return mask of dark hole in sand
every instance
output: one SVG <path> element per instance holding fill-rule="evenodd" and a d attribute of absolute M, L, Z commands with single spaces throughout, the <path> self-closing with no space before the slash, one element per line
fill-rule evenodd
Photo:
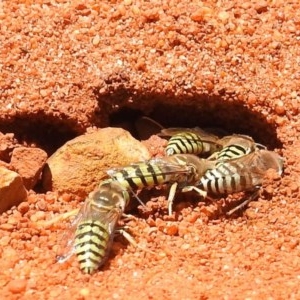
<path fill-rule="evenodd" d="M 57 118 L 48 116 L 43 113 L 39 113 L 39 114 L 23 116 L 22 117 L 18 116 L 8 122 L 0 124 L 0 131 L 5 134 L 6 133 L 14 133 L 15 138 L 17 139 L 19 143 L 23 143 L 29 145 L 33 144 L 43 149 L 50 155 L 56 151 L 62 145 L 69 140 L 72 139 L 78 135 L 74 129 L 76 125 L 72 126 L 71 122 Z"/>
<path fill-rule="evenodd" d="M 275 124 L 268 123 L 264 116 L 247 108 L 240 103 L 229 102 L 229 103 L 217 98 L 213 99 L 203 99 L 195 97 L 180 100 L 175 98 L 176 105 L 172 105 L 172 100 L 162 96 L 160 97 L 153 95 L 133 101 L 134 105 L 125 105 L 116 111 L 110 114 L 110 126 L 121 127 L 128 130 L 137 138 L 139 138 L 135 123 L 141 116 L 146 115 L 162 125 L 164 128 L 173 127 L 188 127 L 190 128 L 198 126 L 204 129 L 208 128 L 223 131 L 229 134 L 245 134 L 250 136 L 258 143 L 265 145 L 270 149 L 281 148 L 282 144 L 277 136 Z M 151 100 L 153 104 L 152 108 L 147 107 L 147 113 L 143 112 L 144 103 L 149 103 Z M 191 103 L 188 105 L 182 104 L 178 105 L 180 103 Z M 156 134 L 150 130 L 150 134 Z M 142 104 L 140 109 L 138 103 Z"/>
<path fill-rule="evenodd" d="M 265 145 L 270 149 L 281 148 L 282 144 L 277 137 L 275 124 L 269 124 L 262 115 L 256 112 L 250 110 L 241 103 L 224 101 L 219 97 L 206 97 L 197 96 L 176 98 L 176 96 L 172 97 L 162 94 L 140 93 L 136 91 L 132 93 L 123 87 L 121 90 L 104 95 L 95 94 L 101 110 L 102 114 L 100 115 L 96 112 L 91 122 L 97 127 L 106 126 L 121 127 L 131 132 L 133 136 L 139 139 L 139 133 L 136 127 L 136 120 L 143 116 L 148 116 L 166 128 L 171 127 L 189 127 L 214 128 L 222 130 L 230 134 L 236 133 L 249 135 L 258 143 Z M 33 144 L 45 150 L 50 155 L 54 152 L 66 142 L 83 133 L 85 129 L 75 122 L 77 121 L 65 118 L 47 115 L 42 111 L 35 114 L 24 116 L 16 116 L 10 120 L 4 121 L 0 124 L 0 131 L 3 133 L 14 133 L 16 138 L 20 143 Z M 156 128 L 150 128 L 144 139 L 160 131 Z"/>

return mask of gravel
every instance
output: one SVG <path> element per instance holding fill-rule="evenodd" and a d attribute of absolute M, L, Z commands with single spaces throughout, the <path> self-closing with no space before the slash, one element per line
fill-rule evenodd
<path fill-rule="evenodd" d="M 144 197 L 149 200 L 150 216 L 140 209 L 129 224 L 137 243 L 156 253 L 155 255 L 129 244 L 120 237 L 116 237 L 107 265 L 91 276 L 80 273 L 75 256 L 62 265 L 56 262 L 55 257 L 70 221 L 60 222 L 49 228 L 37 225 L 80 206 L 80 199 L 75 195 L 65 194 L 30 192 L 26 203 L 13 207 L 0 215 L 1 299 L 128 299 L 299 299 L 300 244 L 299 193 L 300 167 L 299 114 L 300 54 L 299 46 L 300 26 L 298 1 L 186 1 L 69 1 L 59 0 L 39 1 L 23 0 L 19 1 L 1 1 L 0 6 L 0 132 L 14 133 L 16 138 L 36 142 L 50 154 L 70 138 L 84 132 L 91 126 L 103 127 L 109 125 L 113 115 L 123 109 L 153 116 L 164 125 L 181 126 L 216 126 L 231 132 L 250 134 L 256 140 L 275 150 L 285 158 L 285 170 L 282 179 L 267 176 L 263 191 L 258 200 L 251 203 L 244 213 L 227 218 L 223 208 L 240 197 L 228 197 L 212 203 L 205 202 L 194 196 L 177 194 L 175 206 L 176 216 L 170 219 L 166 218 L 166 190 L 144 191 Z M 150 152 L 162 147 L 155 138 L 147 142 Z"/>

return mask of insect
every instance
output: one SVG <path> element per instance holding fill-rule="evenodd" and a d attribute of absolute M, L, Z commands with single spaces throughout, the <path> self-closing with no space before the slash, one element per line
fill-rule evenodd
<path fill-rule="evenodd" d="M 238 134 L 234 134 L 236 135 L 225 136 L 219 140 L 220 144 L 224 145 L 221 151 L 213 153 L 208 159 L 216 159 L 218 164 L 228 160 L 235 159 L 253 152 L 258 149 L 266 149 L 266 147 L 260 144 L 256 143 L 255 142 L 250 136 Z"/>
<path fill-rule="evenodd" d="M 167 157 L 175 154 L 186 153 L 198 155 L 203 157 L 207 157 L 211 160 L 215 159 L 220 162 L 232 159 L 248 154 L 256 150 L 265 148 L 264 146 L 257 143 L 249 136 L 245 135 L 237 134 L 224 136 L 220 138 L 212 133 L 207 131 L 207 132 L 197 127 L 193 128 L 176 128 L 162 129 L 160 135 L 165 136 L 171 136 L 165 150 Z"/>
<path fill-rule="evenodd" d="M 254 190 L 260 187 L 267 170 L 270 169 L 274 169 L 281 176 L 283 169 L 283 159 L 279 155 L 272 151 L 261 149 L 228 161 L 225 161 L 216 165 L 216 167 L 207 171 L 194 186 L 184 187 L 183 191 L 195 190 L 205 197 L 208 194 L 222 195 L 223 194 Z"/>
<path fill-rule="evenodd" d="M 122 167 L 114 168 L 107 171 L 108 175 L 110 176 L 112 181 L 116 181 L 124 188 L 129 191 L 129 190 L 133 191 L 144 188 L 158 186 L 165 184 L 172 184 L 168 199 L 168 206 L 169 214 L 172 214 L 172 204 L 178 184 L 180 188 L 181 188 L 187 185 L 192 185 L 197 182 L 204 173 L 209 169 L 214 167 L 215 163 L 214 161 L 210 161 L 203 159 L 191 154 L 178 154 L 168 157 L 156 158 Z"/>
<path fill-rule="evenodd" d="M 122 185 L 117 182 L 111 181 L 104 181 L 97 190 L 89 194 L 83 206 L 76 217 L 68 231 L 65 240 L 66 245 L 63 248 L 63 253 L 57 258 L 58 262 L 64 262 L 74 253 L 76 254 L 79 262 L 80 268 L 84 273 L 90 274 L 96 271 L 107 259 L 111 246 L 114 235 L 117 229 L 117 224 L 123 213 L 129 201 L 129 195 L 126 189 Z"/>
<path fill-rule="evenodd" d="M 218 136 L 203 130 L 198 127 L 193 128 L 170 128 L 161 130 L 160 136 L 170 136 L 168 143 L 165 150 L 167 156 L 184 153 L 185 154 L 193 154 L 201 156 L 206 157 L 216 152 L 216 151 L 220 151 L 223 147 L 219 140 Z"/>

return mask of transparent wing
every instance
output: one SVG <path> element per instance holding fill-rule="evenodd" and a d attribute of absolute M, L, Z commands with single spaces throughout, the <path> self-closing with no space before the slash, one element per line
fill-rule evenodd
<path fill-rule="evenodd" d="M 229 162 L 237 162 L 242 165 L 244 169 L 248 170 L 252 170 L 254 173 L 257 169 L 258 172 L 265 172 L 269 169 L 272 168 L 279 172 L 280 174 L 282 167 L 282 157 L 281 157 L 276 153 L 272 151 L 261 149 L 262 150 L 257 150 L 253 152 L 238 158 L 232 160 Z"/>
<path fill-rule="evenodd" d="M 183 128 L 177 127 L 179 128 L 172 128 L 162 129 L 159 135 L 160 136 L 167 137 L 171 137 L 177 134 L 184 133 L 193 133 L 198 135 L 202 142 L 213 142 L 217 143 L 218 139 L 219 140 L 218 136 L 217 136 L 198 127 L 192 128 Z"/>
<path fill-rule="evenodd" d="M 162 130 L 160 136 L 167 137 L 176 137 L 176 135 L 179 135 L 179 140 L 181 134 L 189 133 L 196 134 L 197 138 L 200 143 L 205 143 L 217 145 L 220 149 L 222 145 L 219 141 L 219 138 L 215 135 L 207 132 L 201 129 L 201 128 L 196 127 L 194 128 L 171 128 Z M 189 139 L 189 136 L 185 138 Z"/>
<path fill-rule="evenodd" d="M 231 145 L 240 145 L 246 147 L 253 147 L 255 146 L 255 142 L 254 141 L 250 136 L 238 134 L 232 134 L 234 135 L 230 135 L 222 137 L 219 142 L 224 146 L 222 147 L 227 147 Z"/>
<path fill-rule="evenodd" d="M 77 228 L 79 224 L 83 222 L 88 220 L 92 222 L 96 220 L 101 222 L 103 225 L 107 225 L 108 230 L 111 234 L 111 238 L 113 238 L 113 235 L 117 221 L 122 216 L 122 212 L 116 209 L 109 210 L 103 209 L 94 205 L 90 205 L 90 201 L 94 201 L 88 197 L 85 202 L 83 206 L 75 218 L 67 229 L 62 238 L 57 255 L 57 261 L 62 263 L 69 259 L 75 252 L 75 248 L 74 244 L 76 233 Z"/>
<path fill-rule="evenodd" d="M 113 168 L 108 170 L 107 173 L 109 176 L 114 177 L 118 173 L 122 173 L 125 180 L 131 178 L 131 179 L 144 177 L 151 176 L 153 173 L 157 176 L 161 175 L 189 173 L 190 169 L 188 166 L 173 162 L 167 160 L 169 159 L 159 158 L 155 158 L 148 161 L 137 163 L 131 164 L 128 166 Z"/>
<path fill-rule="evenodd" d="M 83 217 L 85 203 L 74 219 L 66 230 L 62 237 L 60 243 L 59 241 L 59 245 L 56 258 L 59 263 L 62 263 L 69 259 L 74 253 L 75 249 L 74 246 L 75 234 L 78 223 L 79 224 Z"/>
<path fill-rule="evenodd" d="M 223 165 L 228 164 L 234 166 L 235 173 L 228 174 L 228 176 L 233 176 L 237 175 L 242 178 L 251 176 L 252 181 L 250 186 L 260 185 L 268 169 L 274 169 L 280 176 L 282 172 L 282 159 L 279 155 L 272 151 L 264 150 L 259 150 L 235 159 L 230 160 L 229 162 L 225 162 Z M 222 168 L 222 165 L 218 166 Z"/>

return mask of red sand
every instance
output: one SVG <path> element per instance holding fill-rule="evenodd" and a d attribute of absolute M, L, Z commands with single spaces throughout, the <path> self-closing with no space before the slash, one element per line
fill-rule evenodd
<path fill-rule="evenodd" d="M 75 195 L 38 194 L 31 192 L 27 202 L 0 215 L 1 299 L 299 299 L 300 267 L 300 216 L 299 195 L 300 163 L 299 120 L 299 45 L 300 25 L 298 1 L 204 1 L 159 1 L 143 2 L 130 0 L 118 1 L 24 1 L 5 1 L 0 4 L 0 77 L 0 131 L 17 133 L 20 139 L 30 144 L 32 140 L 48 151 L 54 151 L 66 140 L 85 131 L 88 126 L 108 126 L 110 117 L 124 107 L 152 115 L 165 125 L 180 126 L 215 126 L 234 132 L 242 132 L 253 136 L 257 141 L 277 150 L 285 159 L 285 170 L 283 178 L 278 180 L 266 179 L 262 195 L 239 216 L 225 217 L 224 212 L 232 197 L 211 203 L 203 202 L 194 197 L 179 194 L 176 199 L 175 209 L 178 214 L 176 220 L 166 217 L 165 190 L 145 192 L 152 213 L 148 217 L 144 212 L 136 213 L 136 219 L 129 222 L 133 235 L 140 245 L 156 253 L 155 255 L 129 245 L 121 238 L 116 238 L 107 264 L 92 276 L 82 274 L 74 257 L 64 264 L 57 264 L 55 256 L 68 221 L 49 229 L 36 228 L 36 221 L 48 219 L 79 206 Z M 153 138 L 152 147 L 158 147 Z M 126 111 L 118 120 L 126 117 Z"/>

